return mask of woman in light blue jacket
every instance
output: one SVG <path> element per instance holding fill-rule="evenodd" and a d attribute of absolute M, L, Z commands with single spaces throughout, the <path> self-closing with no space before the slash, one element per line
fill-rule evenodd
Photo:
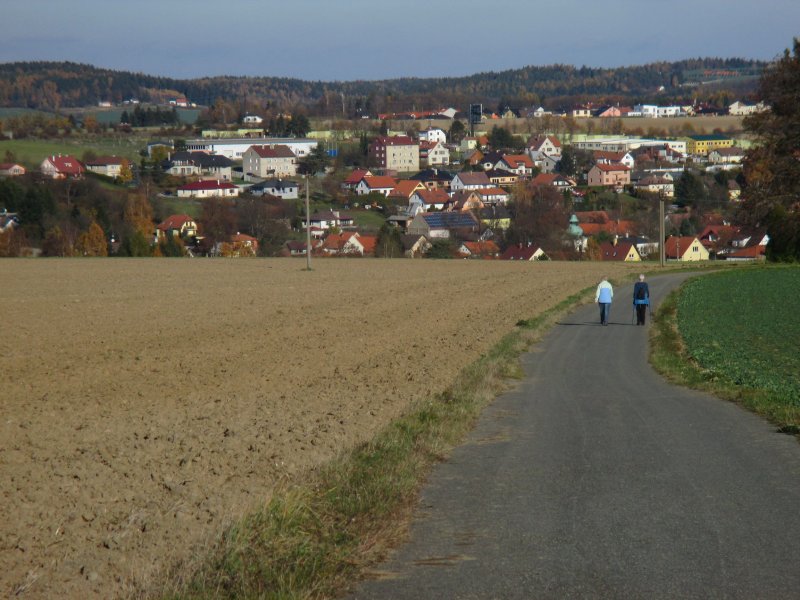
<path fill-rule="evenodd" d="M 607 277 L 603 276 L 597 288 L 595 297 L 595 301 L 600 306 L 600 317 L 602 325 L 608 325 L 608 318 L 613 297 L 613 286 L 608 282 Z"/>

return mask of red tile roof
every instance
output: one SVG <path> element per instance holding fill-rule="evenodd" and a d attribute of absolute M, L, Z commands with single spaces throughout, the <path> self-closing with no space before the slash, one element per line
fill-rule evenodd
<path fill-rule="evenodd" d="M 370 189 L 394 189 L 398 182 L 394 178 L 387 176 L 364 176 L 362 179 Z"/>
<path fill-rule="evenodd" d="M 158 225 L 157 229 L 164 231 L 173 230 L 179 230 L 185 223 L 195 221 L 188 215 L 180 214 L 170 216 Z"/>
<path fill-rule="evenodd" d="M 252 150 L 262 158 L 293 158 L 296 156 L 287 145 L 254 145 L 250 147 Z"/>
<path fill-rule="evenodd" d="M 68 155 L 59 155 L 57 156 L 51 156 L 46 159 L 56 168 L 56 170 L 60 173 L 67 175 L 81 175 L 85 170 L 80 161 L 73 157 Z"/>

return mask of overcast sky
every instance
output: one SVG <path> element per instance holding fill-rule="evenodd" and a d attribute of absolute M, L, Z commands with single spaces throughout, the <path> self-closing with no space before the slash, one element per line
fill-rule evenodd
<path fill-rule="evenodd" d="M 219 75 L 281 76 L 312 80 L 343 80 L 462 75 L 534 65 L 569 64 L 577 66 L 612 67 L 699 57 L 736 57 L 771 60 L 792 45 L 793 36 L 800 36 L 800 0 L 610 0 L 604 3 L 587 0 L 343 0 L 75 0 L 26 0 L 4 3 L 0 25 L 0 62 L 39 60 L 66 60 L 115 69 L 182 78 Z"/>

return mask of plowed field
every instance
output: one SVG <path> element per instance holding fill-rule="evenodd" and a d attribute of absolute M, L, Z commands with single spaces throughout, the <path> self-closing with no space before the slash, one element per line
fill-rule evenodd
<path fill-rule="evenodd" d="M 604 263 L 524 263 L 472 261 L 317 260 L 311 273 L 303 271 L 305 260 L 38 259 L 0 261 L 0 594 L 34 598 L 118 598 L 157 577 L 160 569 L 217 536 L 227 522 L 264 501 L 279 478 L 302 476 L 303 471 L 368 438 L 416 400 L 446 388 L 462 366 L 473 361 L 524 318 L 532 317 L 607 274 L 613 279 L 638 267 Z"/>

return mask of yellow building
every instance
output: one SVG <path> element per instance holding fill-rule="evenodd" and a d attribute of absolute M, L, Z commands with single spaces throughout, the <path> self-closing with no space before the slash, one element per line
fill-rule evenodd
<path fill-rule="evenodd" d="M 707 156 L 708 153 L 716 149 L 729 148 L 733 146 L 733 139 L 727 137 L 722 135 L 697 135 L 687 137 L 687 154 L 692 155 L 700 155 Z"/>

